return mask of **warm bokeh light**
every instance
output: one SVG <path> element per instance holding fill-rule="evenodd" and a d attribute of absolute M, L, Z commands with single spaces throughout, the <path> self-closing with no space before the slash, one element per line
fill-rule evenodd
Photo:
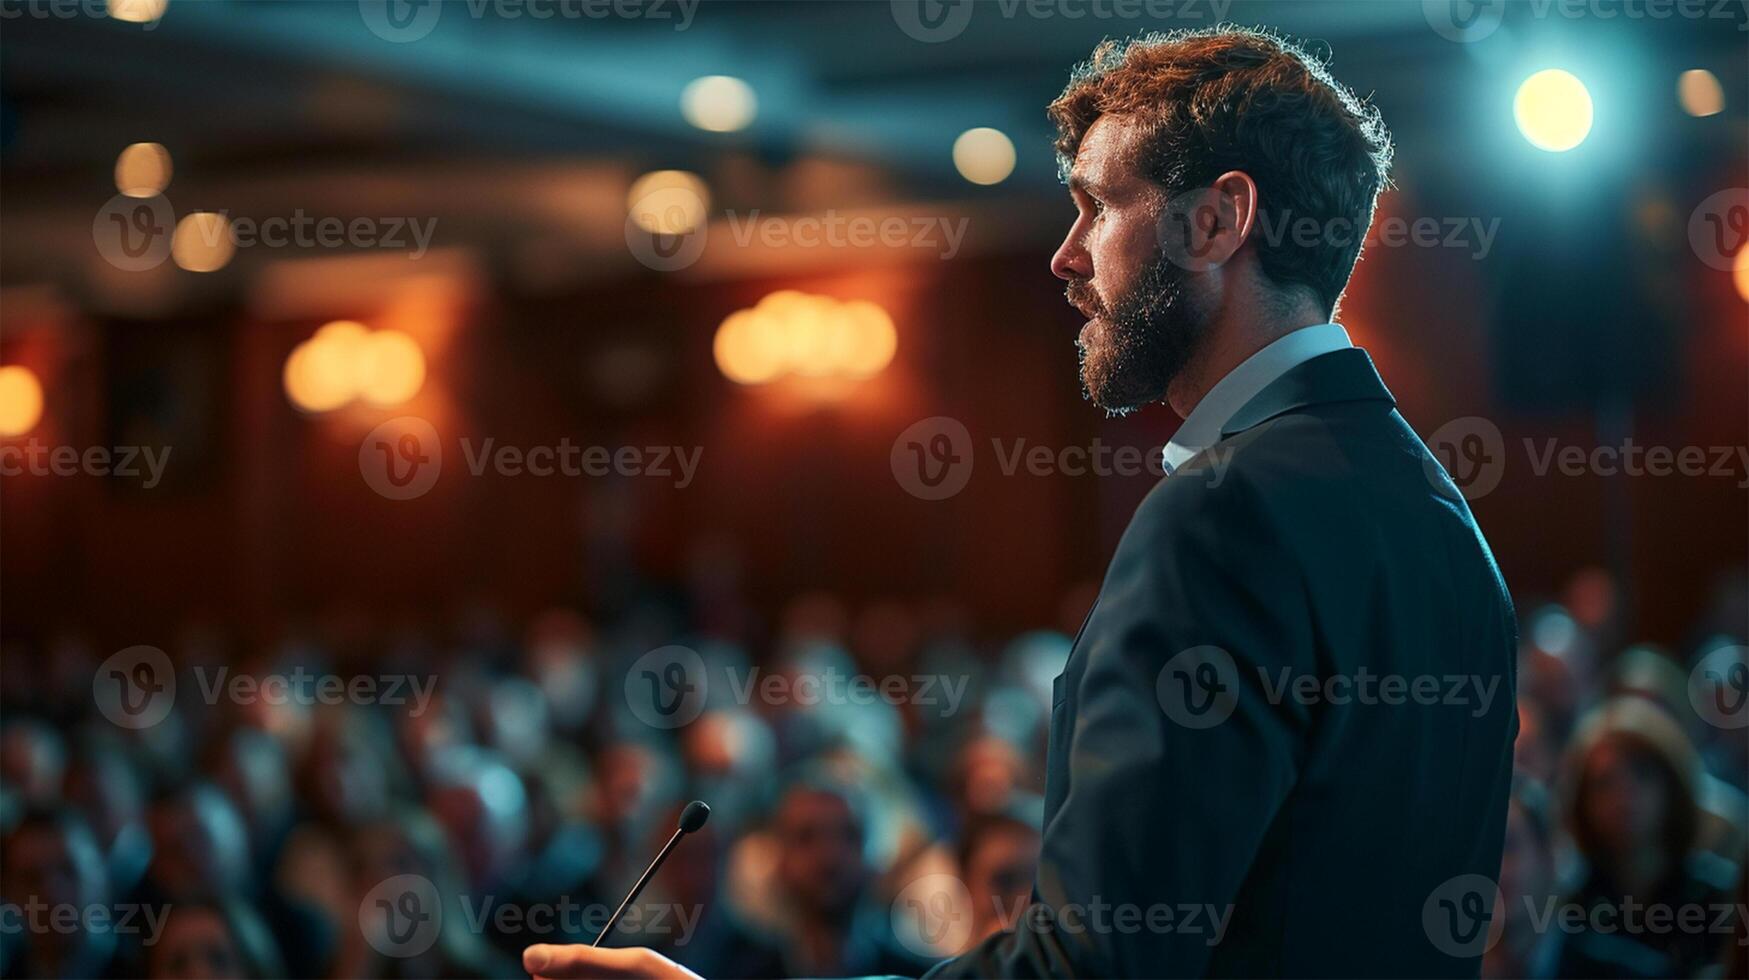
<path fill-rule="evenodd" d="M 724 376 L 739 384 L 762 384 L 775 379 L 784 369 L 782 338 L 769 328 L 770 321 L 758 316 L 752 310 L 742 310 L 730 315 L 719 327 L 713 342 L 713 353 L 717 364 Z"/>
<path fill-rule="evenodd" d="M 128 197 L 149 198 L 162 192 L 169 184 L 172 174 L 172 160 L 166 148 L 156 142 L 137 142 L 126 147 L 117 158 L 114 173 L 117 190 Z"/>
<path fill-rule="evenodd" d="M 1521 132 L 1532 145 L 1549 152 L 1563 152 L 1578 146 L 1589 134 L 1593 121 L 1593 105 L 1589 92 L 1577 77 L 1562 69 L 1545 69 L 1530 76 L 1518 89 L 1513 106 L 1514 117 Z"/>
<path fill-rule="evenodd" d="M 19 365 L 0 367 L 0 437 L 10 437 L 24 434 L 33 429 L 41 418 L 43 407 L 43 391 L 35 374 L 27 368 Z"/>
<path fill-rule="evenodd" d="M 781 290 L 766 297 L 754 309 L 755 316 L 765 320 L 781 341 L 786 370 L 802 376 L 820 377 L 831 373 L 833 366 L 828 356 L 835 323 L 836 302 L 828 298 L 806 294 L 792 290 Z"/>
<path fill-rule="evenodd" d="M 844 326 L 838 335 L 839 341 L 834 347 L 835 361 L 839 371 L 854 378 L 870 377 L 885 369 L 895 356 L 897 348 L 897 332 L 892 320 L 886 311 L 871 301 L 859 300 L 844 304 L 842 310 Z"/>
<path fill-rule="evenodd" d="M 1013 143 L 1004 133 L 992 128 L 975 128 L 962 133 L 956 140 L 951 151 L 955 167 L 964 178 L 971 182 L 982 185 L 991 185 L 999 183 L 1008 177 L 1015 168 L 1016 153 Z"/>
<path fill-rule="evenodd" d="M 633 220 L 640 228 L 652 233 L 675 235 L 688 233 L 704 222 L 708 210 L 709 190 L 703 180 L 690 172 L 675 170 L 664 170 L 646 174 L 633 183 L 626 200 Z"/>
<path fill-rule="evenodd" d="M 865 300 L 844 301 L 782 289 L 765 297 L 754 308 L 733 313 L 719 326 L 713 346 L 716 362 L 726 378 L 741 384 L 764 384 L 787 374 L 805 378 L 836 377 L 858 379 L 871 377 L 888 366 L 896 353 L 897 333 L 890 316 L 880 306 Z"/>
<path fill-rule="evenodd" d="M 354 388 L 351 367 L 342 358 L 342 352 L 332 345 L 323 344 L 316 337 L 297 345 L 287 359 L 283 374 L 283 383 L 287 395 L 295 407 L 305 412 L 320 413 L 336 409 L 351 399 Z"/>
<path fill-rule="evenodd" d="M 132 23 L 149 23 L 160 19 L 166 10 L 169 0 L 107 0 L 107 11 L 109 16 L 115 19 Z"/>
<path fill-rule="evenodd" d="M 757 100 L 751 87 L 741 79 L 730 76 L 713 75 L 699 78 L 687 85 L 681 96 L 682 113 L 689 123 L 700 129 L 713 132 L 731 132 L 743 129 L 751 123 L 757 112 Z"/>
<path fill-rule="evenodd" d="M 224 267 L 231 259 L 235 251 L 235 245 L 228 219 L 222 214 L 215 212 L 191 212 L 178 222 L 172 238 L 172 257 L 178 266 L 191 272 L 210 272 Z"/>
<path fill-rule="evenodd" d="M 1690 116 L 1701 117 L 1715 115 L 1724 109 L 1724 93 L 1720 82 L 1712 72 L 1702 69 L 1692 69 L 1681 73 L 1678 85 L 1678 95 L 1681 106 Z"/>
<path fill-rule="evenodd" d="M 427 369 L 424 352 L 412 336 L 397 330 L 371 331 L 361 323 L 346 320 L 330 322 L 293 350 L 285 365 L 283 379 L 287 396 L 298 409 L 315 414 L 334 410 L 357 398 L 378 406 L 401 404 L 416 395 L 424 384 Z"/>
<path fill-rule="evenodd" d="M 369 334 L 369 328 L 359 322 L 347 320 L 337 320 L 326 324 L 315 332 L 314 339 L 322 343 L 332 345 L 335 349 L 350 351 L 354 345 L 361 343 Z"/>
<path fill-rule="evenodd" d="M 369 335 L 358 347 L 355 375 L 359 395 L 365 400 L 379 406 L 395 405 L 406 401 L 418 393 L 424 382 L 426 371 L 424 355 L 418 343 L 409 335 L 400 331 L 386 330 Z"/>
<path fill-rule="evenodd" d="M 1749 304 L 1749 243 L 1745 243 L 1736 256 L 1733 269 L 1733 277 L 1738 294 L 1745 302 Z"/>

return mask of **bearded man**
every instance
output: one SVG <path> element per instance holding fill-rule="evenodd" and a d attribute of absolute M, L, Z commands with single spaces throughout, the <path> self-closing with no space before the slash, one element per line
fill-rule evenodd
<path fill-rule="evenodd" d="M 1514 742 L 1516 621 L 1506 586 L 1460 492 L 1401 415 L 1366 351 L 1355 347 L 1335 316 L 1388 173 L 1392 146 L 1379 115 L 1300 49 L 1268 33 L 1225 27 L 1103 43 L 1049 109 L 1077 218 L 1050 265 L 1087 321 L 1078 338 L 1086 396 L 1113 414 L 1163 400 L 1185 420 L 1164 450 L 1167 474 L 1139 506 L 1054 688 L 1041 856 L 1029 908 L 1017 926 L 934 968 L 928 977 L 1141 976 L 1476 976 L 1485 944 L 1502 848 Z M 684 975 L 645 951 L 531 947 L 524 964 L 540 977 Z"/>

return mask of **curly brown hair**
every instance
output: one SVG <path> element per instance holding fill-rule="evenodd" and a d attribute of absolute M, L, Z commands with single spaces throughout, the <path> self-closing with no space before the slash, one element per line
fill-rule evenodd
<path fill-rule="evenodd" d="M 1380 191 L 1389 185 L 1392 142 L 1377 109 L 1334 80 L 1324 65 L 1284 38 L 1259 30 L 1220 24 L 1210 28 L 1149 34 L 1123 41 L 1104 40 L 1072 74 L 1068 87 L 1047 109 L 1059 132 L 1056 147 L 1065 179 L 1087 129 L 1103 114 L 1122 116 L 1146 126 L 1140 172 L 1173 196 L 1207 185 L 1224 172 L 1236 170 L 1247 173 L 1258 186 L 1260 234 L 1254 235 L 1264 273 L 1279 286 L 1308 288 L 1332 314 L 1353 270 Z M 1326 231 L 1311 248 L 1270 232 L 1308 218 Z"/>

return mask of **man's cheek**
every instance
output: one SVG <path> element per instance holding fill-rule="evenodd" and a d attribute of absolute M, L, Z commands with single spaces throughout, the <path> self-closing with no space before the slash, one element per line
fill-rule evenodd
<path fill-rule="evenodd" d="M 1109 310 L 1115 298 L 1125 294 L 1156 253 L 1155 244 L 1150 233 L 1126 229 L 1110 234 L 1100 244 L 1099 254 L 1094 258 L 1101 299 Z"/>

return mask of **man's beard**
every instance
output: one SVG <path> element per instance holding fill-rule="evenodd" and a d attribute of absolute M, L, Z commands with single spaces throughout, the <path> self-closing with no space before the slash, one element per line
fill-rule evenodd
<path fill-rule="evenodd" d="M 1130 291 L 1107 310 L 1086 280 L 1072 281 L 1065 291 L 1071 303 L 1090 316 L 1090 341 L 1077 337 L 1083 395 L 1113 415 L 1122 415 L 1165 397 L 1169 386 L 1196 353 L 1207 332 L 1208 319 L 1190 288 L 1192 273 L 1160 255 Z"/>

